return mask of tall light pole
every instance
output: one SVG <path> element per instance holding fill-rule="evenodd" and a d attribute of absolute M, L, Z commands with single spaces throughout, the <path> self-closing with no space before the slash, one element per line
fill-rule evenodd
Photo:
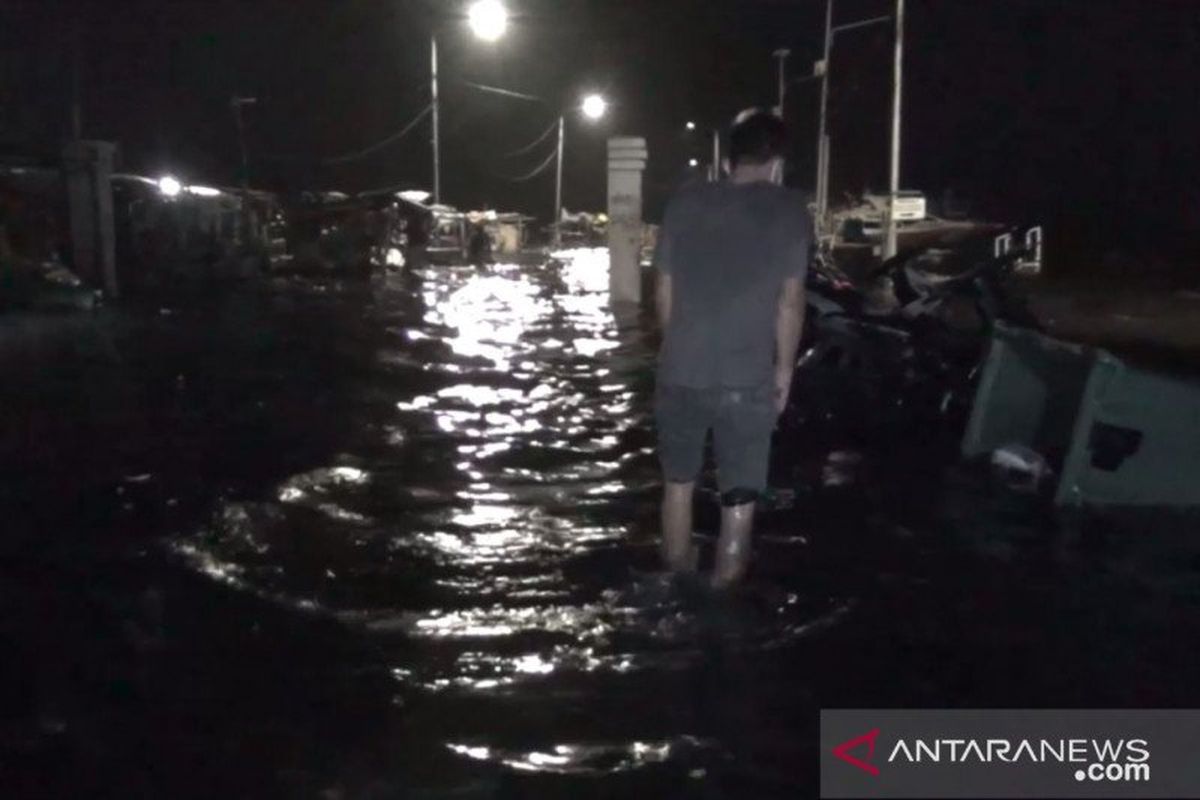
<path fill-rule="evenodd" d="M 563 176 L 565 145 L 565 114 L 559 116 L 558 125 L 557 165 L 555 204 L 553 229 L 554 233 L 554 243 L 556 247 L 561 245 L 561 227 L 563 207 Z M 585 97 L 579 108 L 585 118 L 594 122 L 598 121 L 606 115 L 608 108 L 608 104 L 604 97 L 598 94 L 592 94 Z"/>
<path fill-rule="evenodd" d="M 555 247 L 561 246 L 561 227 L 563 203 L 562 199 L 563 187 L 563 174 L 565 139 L 565 115 L 560 115 L 558 122 L 557 158 L 556 173 L 556 187 L 554 217 L 553 226 Z"/>
<path fill-rule="evenodd" d="M 434 204 L 439 206 L 441 202 L 440 181 L 440 142 L 439 115 L 440 109 L 438 79 L 438 55 L 436 33 L 431 38 L 431 109 L 432 129 L 433 187 Z"/>
<path fill-rule="evenodd" d="M 786 63 L 791 51 L 785 48 L 781 48 L 772 53 L 778 61 L 778 114 L 781 119 L 785 118 L 786 82 Z"/>
<path fill-rule="evenodd" d="M 833 26 L 833 0 L 826 0 L 826 16 L 824 50 L 824 57 L 817 67 L 818 76 L 822 79 L 821 102 L 820 106 L 817 159 L 818 171 L 816 182 L 817 223 L 824 230 L 828 212 L 830 157 L 828 127 L 828 109 L 830 60 L 835 36 L 840 33 L 888 21 L 891 17 L 881 16 L 838 26 Z"/>
<path fill-rule="evenodd" d="M 721 141 L 719 128 L 712 131 L 712 147 L 713 151 L 712 155 L 711 182 L 718 182 L 722 179 L 721 156 Z"/>
<path fill-rule="evenodd" d="M 501 38 L 507 29 L 508 13 L 500 0 L 475 0 L 468 9 L 468 23 L 475 36 L 483 41 L 494 42 Z M 433 177 L 433 195 L 435 204 L 441 204 L 440 133 L 440 106 L 438 73 L 439 63 L 437 37 L 435 33 L 430 36 L 431 48 L 431 106 Z"/>
<path fill-rule="evenodd" d="M 76 11 L 73 26 L 72 59 L 72 100 L 71 115 L 73 140 L 77 142 L 82 139 L 82 105 L 81 101 L 82 87 L 83 57 L 83 30 L 79 11 Z"/>
<path fill-rule="evenodd" d="M 823 56 L 820 66 L 821 89 L 818 138 L 816 192 L 817 218 L 818 229 L 823 232 L 825 227 L 828 173 L 827 164 L 828 155 L 827 138 L 827 117 L 829 86 L 829 69 L 833 35 L 832 22 L 833 0 L 827 0 L 826 5 L 825 28 Z"/>
<path fill-rule="evenodd" d="M 241 168 L 241 212 L 240 216 L 241 226 L 241 234 L 243 246 L 249 241 L 251 234 L 251 214 L 249 204 L 249 166 L 244 127 L 243 108 L 257 103 L 257 98 L 234 96 L 231 100 L 231 107 L 235 120 L 235 124 L 238 136 Z"/>
<path fill-rule="evenodd" d="M 884 260 L 896 255 L 898 248 L 898 235 L 895 208 L 899 191 L 902 108 L 902 84 L 904 0 L 896 0 L 896 25 L 894 59 L 894 69 L 889 191 L 890 195 L 887 213 L 887 222 L 883 253 Z"/>
<path fill-rule="evenodd" d="M 248 153 L 245 136 L 243 113 L 243 107 L 257 103 L 257 98 L 234 96 L 231 100 L 231 107 L 233 112 L 238 139 L 241 167 L 241 179 L 240 184 L 244 192 L 248 191 L 249 184 L 248 161 Z"/>

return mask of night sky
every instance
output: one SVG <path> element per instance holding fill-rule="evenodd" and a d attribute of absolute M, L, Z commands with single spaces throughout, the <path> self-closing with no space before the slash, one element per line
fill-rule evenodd
<path fill-rule="evenodd" d="M 348 165 L 322 165 L 319 160 L 363 148 L 399 130 L 428 103 L 428 37 L 436 28 L 442 48 L 444 198 L 462 208 L 486 204 L 547 215 L 552 202 L 553 173 L 524 184 L 505 179 L 532 170 L 551 150 L 551 141 L 520 158 L 501 157 L 533 140 L 586 91 L 602 91 L 616 104 L 611 118 L 594 128 L 576 117 L 568 127 L 566 206 L 600 209 L 604 201 L 604 138 L 619 133 L 649 138 L 648 213 L 654 218 L 670 188 L 687 175 L 686 159 L 709 151 L 704 132 L 685 134 L 689 118 L 703 128 L 724 124 L 739 109 L 775 101 L 775 48 L 792 48 L 791 78 L 807 78 L 821 47 L 824 0 L 507 0 L 515 19 L 506 38 L 490 46 L 471 39 L 457 0 L 0 0 L 0 155 L 51 157 L 69 134 L 75 31 L 79 30 L 84 135 L 120 141 L 124 169 L 149 174 L 173 172 L 198 183 L 233 184 L 237 175 L 237 145 L 228 101 L 233 94 L 254 95 L 260 103 L 246 112 L 254 185 L 272 189 L 339 188 L 353 191 L 400 184 L 430 185 L 428 123 L 394 145 Z M 1174 257 L 1196 255 L 1200 226 L 1200 3 L 1189 0 L 908 0 L 903 184 L 937 198 L 950 187 L 984 216 L 1016 222 L 1044 220 L 1062 242 Z M 884 24 L 838 36 L 831 92 L 834 195 L 886 184 L 892 28 Z M 791 183 L 808 189 L 813 182 L 818 82 L 801 80 L 792 86 L 789 118 L 797 141 Z M 890 0 L 836 0 L 837 24 L 890 12 Z M 463 79 L 545 97 L 544 105 L 481 94 L 462 83 Z"/>

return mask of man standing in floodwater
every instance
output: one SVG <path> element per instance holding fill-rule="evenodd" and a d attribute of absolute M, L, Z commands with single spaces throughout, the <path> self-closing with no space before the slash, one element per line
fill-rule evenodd
<path fill-rule="evenodd" d="M 735 123 L 730 133 L 730 178 L 726 181 L 683 187 L 668 204 L 655 261 L 658 271 L 657 306 L 663 337 L 657 378 L 656 417 L 665 486 L 662 510 L 663 556 L 669 570 L 694 571 L 698 558 L 692 539 L 694 487 L 702 467 L 707 433 L 712 430 L 722 508 L 713 584 L 723 589 L 741 580 L 748 566 L 755 503 L 766 486 L 771 434 L 788 398 L 803 323 L 805 275 L 814 230 L 803 196 L 782 187 L 787 131 L 781 120 L 766 112 L 755 112 Z"/>

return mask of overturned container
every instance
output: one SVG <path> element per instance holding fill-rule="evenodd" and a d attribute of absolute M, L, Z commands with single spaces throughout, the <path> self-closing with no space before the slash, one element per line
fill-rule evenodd
<path fill-rule="evenodd" d="M 1042 455 L 1058 478 L 1054 501 L 1061 506 L 1148 506 L 1173 507 L 1200 506 L 1200 382 L 1147 371 L 1130 365 L 1105 351 L 1062 342 L 1033 331 L 998 325 L 984 366 L 962 447 L 963 456 L 974 459 L 1013 445 L 1022 445 Z"/>

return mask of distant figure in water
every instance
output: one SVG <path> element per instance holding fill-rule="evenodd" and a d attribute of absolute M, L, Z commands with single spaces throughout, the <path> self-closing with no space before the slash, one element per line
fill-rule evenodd
<path fill-rule="evenodd" d="M 787 135 L 783 122 L 767 112 L 755 112 L 738 119 L 730 133 L 730 178 L 725 181 L 684 186 L 669 202 L 654 261 L 658 274 L 656 298 L 663 339 L 658 368 L 655 409 L 665 486 L 662 510 L 662 553 L 668 569 L 679 572 L 694 571 L 699 557 L 692 540 L 694 487 L 703 464 L 706 436 L 712 431 L 722 509 L 721 526 L 712 581 L 716 588 L 730 587 L 743 577 L 749 564 L 751 532 L 756 503 L 766 486 L 771 434 L 788 398 L 805 313 L 804 284 L 814 226 L 802 195 L 782 187 Z"/>
<path fill-rule="evenodd" d="M 492 239 L 486 227 L 483 223 L 472 224 L 468 237 L 468 259 L 471 265 L 480 267 L 490 264 L 492 260 Z"/>

